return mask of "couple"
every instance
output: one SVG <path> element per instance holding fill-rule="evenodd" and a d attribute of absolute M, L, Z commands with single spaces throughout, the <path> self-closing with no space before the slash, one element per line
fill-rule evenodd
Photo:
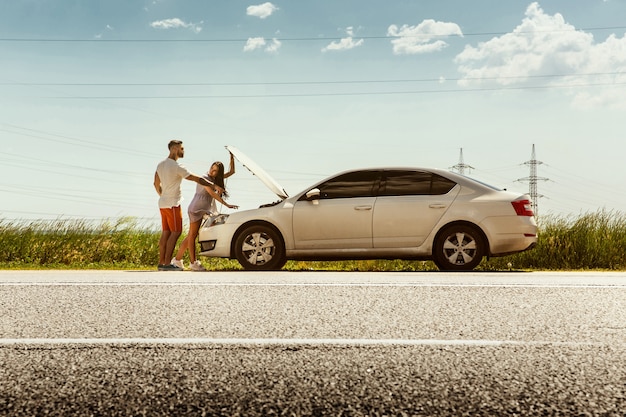
<path fill-rule="evenodd" d="M 239 206 L 227 204 L 223 199 L 227 196 L 224 186 L 224 179 L 234 174 L 234 156 L 230 154 L 230 164 L 228 173 L 224 173 L 224 165 L 220 162 L 213 163 L 207 175 L 201 177 L 192 173 L 179 163 L 178 159 L 184 157 L 184 148 L 181 140 L 173 140 L 168 143 L 169 154 L 168 158 L 158 164 L 154 177 L 154 186 L 159 196 L 159 205 L 162 222 L 162 232 L 159 244 L 159 259 L 158 270 L 167 271 L 180 271 L 184 270 L 182 259 L 185 251 L 188 249 L 191 263 L 190 268 L 195 271 L 206 270 L 196 258 L 196 239 L 204 215 L 211 213 L 215 199 L 228 208 L 235 209 Z M 186 179 L 197 183 L 195 195 L 188 208 L 190 222 L 188 235 L 181 244 L 176 257 L 172 258 L 176 244 L 182 232 L 182 213 L 181 206 L 182 194 L 181 187 L 182 179 Z"/>

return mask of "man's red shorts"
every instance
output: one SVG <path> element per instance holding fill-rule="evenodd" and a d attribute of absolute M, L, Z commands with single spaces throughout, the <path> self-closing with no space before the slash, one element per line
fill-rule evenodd
<path fill-rule="evenodd" d="M 165 231 L 178 232 L 182 232 L 183 228 L 182 213 L 181 206 L 175 206 L 177 207 L 165 208 L 160 208 L 160 210 L 162 221 L 162 230 Z"/>

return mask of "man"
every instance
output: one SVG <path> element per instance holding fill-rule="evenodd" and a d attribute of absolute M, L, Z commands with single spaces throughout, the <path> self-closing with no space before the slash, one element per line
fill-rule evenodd
<path fill-rule="evenodd" d="M 215 185 L 203 178 L 192 173 L 177 161 L 184 156 L 184 148 L 181 140 L 173 140 L 168 143 L 169 157 L 158 164 L 154 177 L 154 186 L 159 196 L 159 205 L 162 222 L 162 232 L 159 244 L 159 259 L 158 270 L 180 271 L 184 270 L 171 262 L 177 241 L 181 234 L 183 225 L 181 205 L 182 195 L 181 185 L 183 178 L 203 185 L 215 187 Z"/>

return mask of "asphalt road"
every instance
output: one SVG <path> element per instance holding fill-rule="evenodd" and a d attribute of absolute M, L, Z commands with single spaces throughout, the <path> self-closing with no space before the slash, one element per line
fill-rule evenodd
<path fill-rule="evenodd" d="M 135 416 L 142 415 L 419 415 L 626 416 L 626 273 L 380 273 L 284 272 L 277 273 L 207 272 L 0 271 L 0 416 L 53 415 Z"/>

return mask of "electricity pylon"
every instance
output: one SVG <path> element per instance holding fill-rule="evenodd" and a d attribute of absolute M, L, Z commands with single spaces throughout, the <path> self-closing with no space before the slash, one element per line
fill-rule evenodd
<path fill-rule="evenodd" d="M 546 181 L 550 179 L 546 178 L 537 176 L 537 166 L 543 164 L 543 162 L 536 160 L 535 146 L 533 143 L 532 148 L 531 160 L 524 162 L 524 164 L 530 166 L 530 175 L 527 177 L 518 179 L 517 181 L 528 181 L 529 185 L 529 194 L 532 201 L 532 206 L 535 216 L 539 215 L 538 214 L 538 199 L 545 196 L 538 193 L 538 189 L 537 185 L 538 181 Z"/>
<path fill-rule="evenodd" d="M 471 166 L 464 163 L 463 156 L 463 150 L 464 149 L 460 148 L 460 153 L 459 162 L 455 165 L 451 167 L 450 168 L 450 169 L 455 171 L 460 174 L 463 175 L 465 174 L 465 169 L 473 169 L 475 168 Z"/>

